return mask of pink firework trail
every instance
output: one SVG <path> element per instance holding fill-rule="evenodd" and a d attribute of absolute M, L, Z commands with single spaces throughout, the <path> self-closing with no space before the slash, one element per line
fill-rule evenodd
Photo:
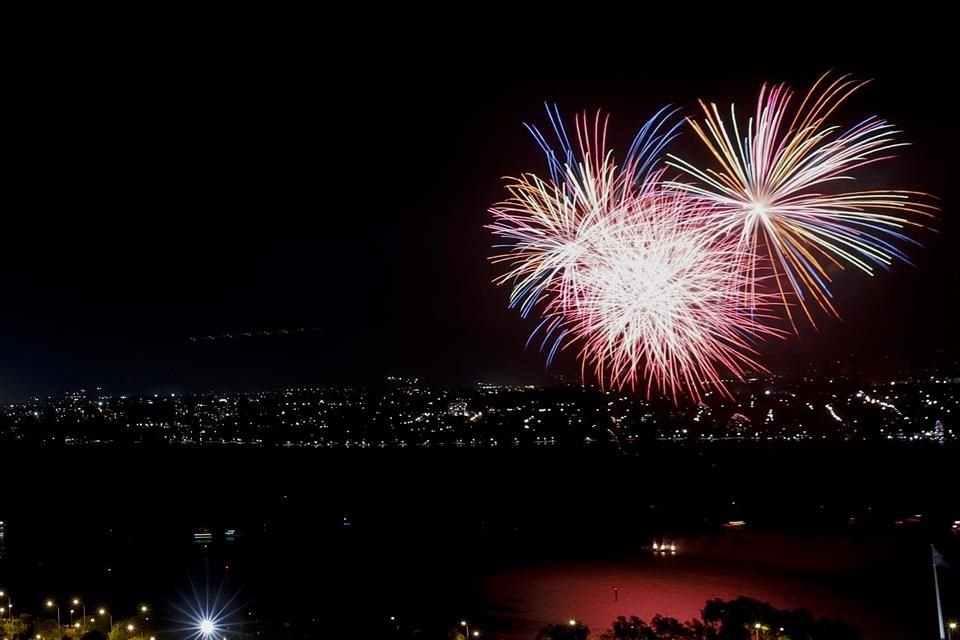
<path fill-rule="evenodd" d="M 513 285 L 509 301 L 525 315 L 538 308 L 543 318 L 529 340 L 539 339 L 549 363 L 560 349 L 575 345 L 584 376 L 590 371 L 603 386 L 637 389 L 669 395 L 676 401 L 685 393 L 698 401 L 710 389 L 729 395 L 724 380 L 743 378 L 745 371 L 764 369 L 755 359 L 754 344 L 763 337 L 780 334 L 765 325 L 764 297 L 756 297 L 752 308 L 743 307 L 743 275 L 731 266 L 737 245 L 717 236 L 704 222 L 712 205 L 682 192 L 664 190 L 660 185 L 662 171 L 655 168 L 660 154 L 677 130 L 668 124 L 670 113 L 663 109 L 642 128 L 621 165 L 606 146 L 607 122 L 599 113 L 592 119 L 584 115 L 576 120 L 574 149 L 555 111 L 549 115 L 561 150 L 557 155 L 537 129 L 529 127 L 548 157 L 549 179 L 530 174 L 508 179 L 509 199 L 490 209 L 495 221 L 487 227 L 505 242 L 506 251 L 491 259 L 508 267 L 497 283 Z"/>

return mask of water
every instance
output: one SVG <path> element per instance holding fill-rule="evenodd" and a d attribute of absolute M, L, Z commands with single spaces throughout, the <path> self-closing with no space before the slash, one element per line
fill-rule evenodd
<path fill-rule="evenodd" d="M 6 522 L 0 565 L 0 587 L 12 591 L 17 612 L 39 612 L 46 598 L 82 597 L 89 609 L 106 605 L 120 620 L 147 602 L 154 616 L 137 622 L 158 630 L 185 624 L 178 608 L 208 587 L 233 598 L 234 619 L 270 638 L 322 637 L 339 629 L 366 629 L 370 638 L 389 621 L 441 631 L 464 615 L 502 639 L 531 638 L 539 624 L 578 617 L 599 631 L 618 614 L 694 616 L 707 598 L 746 595 L 858 624 L 873 638 L 923 637 L 935 623 L 926 544 L 935 540 L 956 558 L 948 523 L 960 517 L 960 502 L 951 487 L 951 450 L 940 447 L 681 447 L 661 445 L 633 456 L 586 450 L 497 451 L 115 450 L 8 451 L 0 518 Z M 681 541 L 676 558 L 650 558 L 642 548 L 663 534 Z M 957 579 L 944 571 L 946 602 L 956 612 Z M 723 533 L 720 522 L 746 519 L 747 531 Z M 210 544 L 197 544 L 193 534 L 202 527 L 214 533 Z M 895 525 L 893 521 L 918 514 L 922 521 Z"/>

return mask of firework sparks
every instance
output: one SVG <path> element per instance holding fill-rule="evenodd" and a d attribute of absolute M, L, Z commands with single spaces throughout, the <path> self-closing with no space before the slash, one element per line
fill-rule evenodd
<path fill-rule="evenodd" d="M 752 341 L 777 332 L 764 326 L 762 310 L 741 308 L 742 273 L 730 267 L 736 248 L 701 223 L 711 205 L 685 193 L 667 192 L 660 187 L 662 172 L 655 167 L 660 153 L 677 131 L 668 124 L 669 113 L 663 109 L 643 127 L 620 166 L 606 146 L 606 118 L 577 118 L 575 132 L 579 153 L 575 153 L 554 109 L 550 118 L 561 148 L 562 162 L 536 128 L 529 127 L 548 158 L 549 180 L 530 174 L 508 181 L 509 200 L 490 209 L 495 221 L 488 227 L 510 250 L 492 259 L 509 267 L 497 283 L 513 285 L 509 305 L 520 308 L 523 317 L 539 306 L 544 317 L 530 337 L 539 339 L 549 363 L 560 348 L 577 344 L 584 374 L 590 369 L 604 386 L 655 389 L 676 399 L 684 392 L 697 399 L 710 387 L 726 393 L 723 377 L 742 378 L 745 369 L 763 369 L 753 358 Z M 754 301 L 760 309 L 765 305 L 760 295 Z"/>
<path fill-rule="evenodd" d="M 704 121 L 687 120 L 719 165 L 717 169 L 703 170 L 671 154 L 669 164 L 696 179 L 695 184 L 669 183 L 714 205 L 706 222 L 719 234 L 737 238 L 737 261 L 747 277 L 745 292 L 750 300 L 757 294 L 759 280 L 770 278 L 795 332 L 797 328 L 792 309 L 795 302 L 815 327 L 810 302 L 833 316 L 839 315 L 831 300 L 829 266 L 842 269 L 848 264 L 872 276 L 876 267 L 888 269 L 895 260 L 909 262 L 899 243 L 915 243 L 907 233 L 911 228 L 923 227 L 937 207 L 921 202 L 927 195 L 909 191 L 867 190 L 851 191 L 844 188 L 866 166 L 892 157 L 892 152 L 905 144 L 896 140 L 896 127 L 874 115 L 845 130 L 829 122 L 837 108 L 864 84 L 845 75 L 831 79 L 827 73 L 816 82 L 796 109 L 791 111 L 792 91 L 783 84 L 762 87 L 754 114 L 742 134 L 733 105 L 726 122 L 715 104 L 701 103 Z"/>
<path fill-rule="evenodd" d="M 513 283 L 509 306 L 519 308 L 525 318 L 541 298 L 546 287 L 558 276 L 574 269 L 599 221 L 621 209 L 633 198 L 652 189 L 656 182 L 651 175 L 663 149 L 676 135 L 680 123 L 669 124 L 674 112 L 664 108 L 648 121 L 635 138 L 622 167 L 615 165 L 613 154 L 606 147 L 608 120 L 599 111 L 591 121 L 585 113 L 576 120 L 575 137 L 578 143 L 579 155 L 572 145 L 556 108 L 547 111 L 560 151 L 559 156 L 536 126 L 526 125 L 546 155 L 550 178 L 543 179 L 534 174 L 525 174 L 519 178 L 508 178 L 507 190 L 511 197 L 490 210 L 496 220 L 487 228 L 508 243 L 497 248 L 508 248 L 510 252 L 492 258 L 495 263 L 507 262 L 513 267 L 497 280 L 498 284 Z"/>
<path fill-rule="evenodd" d="M 561 329 L 567 331 L 571 344 L 578 344 L 581 361 L 604 384 L 619 388 L 644 386 L 648 396 L 655 390 L 675 399 L 684 392 L 699 402 L 704 391 L 714 389 L 728 395 L 723 378 L 742 378 L 746 370 L 763 371 L 764 367 L 755 360 L 754 344 L 759 337 L 780 335 L 764 323 L 770 318 L 761 310 L 745 308 L 741 302 L 742 272 L 730 268 L 736 246 L 716 241 L 711 231 L 698 223 L 698 204 L 682 195 L 657 192 L 638 199 L 594 235 L 596 239 L 576 273 L 576 296 L 574 306 L 554 299 L 547 306 L 548 315 L 557 318 Z M 758 308 L 766 307 L 765 299 L 757 298 Z"/>

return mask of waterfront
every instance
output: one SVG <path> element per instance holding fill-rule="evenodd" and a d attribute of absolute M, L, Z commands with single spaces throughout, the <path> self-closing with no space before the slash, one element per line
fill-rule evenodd
<path fill-rule="evenodd" d="M 960 510 L 957 496 L 948 490 L 955 451 L 948 446 L 704 447 L 659 444 L 633 457 L 608 451 L 462 452 L 360 451 L 356 452 L 120 449 L 25 452 L 9 449 L 8 484 L 0 511 L 6 527 L 0 578 L 15 595 L 19 610 L 37 612 L 45 598 L 79 596 L 118 611 L 133 611 L 144 600 L 157 609 L 157 627 L 177 624 L 175 606 L 207 583 L 235 595 L 235 613 L 251 629 L 282 629 L 291 639 L 376 624 L 392 616 L 428 627 L 440 627 L 466 615 L 502 639 L 532 637 L 538 623 L 579 615 L 599 632 L 617 614 L 692 616 L 707 598 L 747 595 L 784 607 L 807 607 L 819 616 L 842 618 L 870 632 L 865 638 L 892 638 L 917 624 L 926 629 L 934 622 L 926 545 L 935 540 L 953 554 L 959 541 L 949 526 Z M 650 557 L 643 548 L 662 535 L 678 540 L 677 557 Z M 944 592 L 949 611 L 956 611 L 956 579 L 945 571 Z M 733 519 L 747 520 L 744 531 L 726 531 L 721 524 Z M 193 537 L 201 528 L 211 531 L 211 541 Z M 612 586 L 620 587 L 619 601 L 612 600 Z"/>

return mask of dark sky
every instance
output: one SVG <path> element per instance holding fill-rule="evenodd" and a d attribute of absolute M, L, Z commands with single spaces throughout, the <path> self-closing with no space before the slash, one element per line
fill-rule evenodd
<path fill-rule="evenodd" d="M 718 31 L 723 37 L 620 25 L 610 30 L 535 30 L 493 17 L 491 28 L 441 30 L 412 18 L 410 25 L 298 21 L 209 22 L 192 29 L 139 22 L 120 36 L 105 19 L 85 18 L 100 26 L 40 25 L 28 44 L 15 48 L 5 101 L 15 115 L 5 119 L 8 167 L 1 273 L 5 293 L 0 311 L 0 399 L 98 386 L 117 392 L 266 387 L 303 382 L 370 380 L 392 372 L 459 384 L 478 380 L 547 381 L 540 354 L 522 349 L 530 325 L 505 308 L 506 292 L 491 285 L 486 208 L 501 197 L 500 176 L 542 168 L 542 160 L 520 123 L 543 120 L 542 101 L 557 101 L 567 114 L 603 106 L 614 114 L 614 145 L 623 149 L 636 126 L 666 101 L 691 109 L 698 97 L 751 104 L 761 81 L 787 80 L 802 90 L 827 68 L 875 79 L 841 114 L 845 119 L 876 112 L 900 125 L 913 146 L 874 176 L 887 184 L 938 193 L 944 200 L 940 235 L 924 234 L 915 270 L 904 266 L 881 278 L 842 277 L 835 290 L 845 319 L 768 350 L 770 366 L 825 361 L 847 352 L 867 361 L 885 355 L 923 361 L 939 348 L 957 353 L 952 304 L 958 288 L 957 137 L 951 46 L 919 24 L 902 37 L 862 35 L 852 41 L 833 25 L 817 37 L 778 31 L 759 44 L 738 24 Z M 309 335 L 191 343 L 189 336 L 298 327 L 320 327 Z"/>

